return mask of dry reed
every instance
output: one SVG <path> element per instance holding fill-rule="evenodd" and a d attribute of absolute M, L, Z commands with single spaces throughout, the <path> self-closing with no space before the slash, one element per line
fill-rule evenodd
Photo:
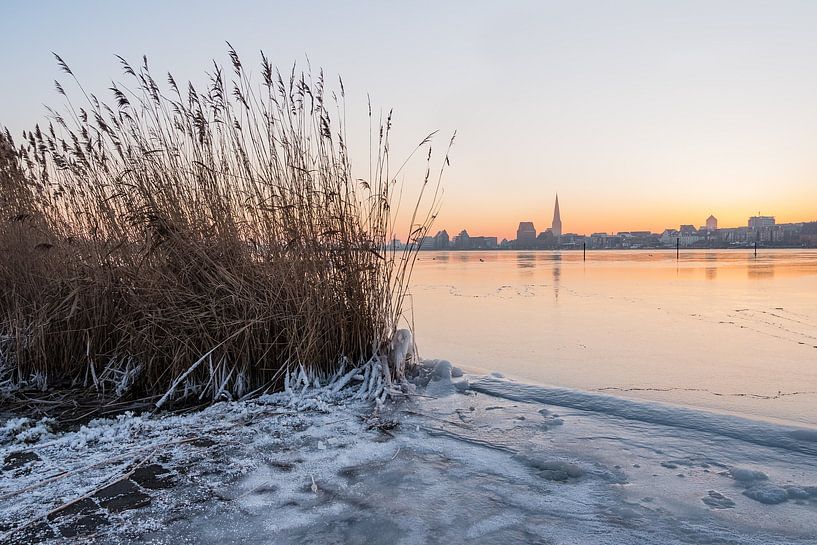
<path fill-rule="evenodd" d="M 170 73 L 164 86 L 153 78 L 146 57 L 138 68 L 119 58 L 128 83 L 111 86 L 112 106 L 83 89 L 66 62 L 54 57 L 77 90 L 78 102 L 56 82 L 67 104 L 59 111 L 49 110 L 49 124 L 25 133 L 18 147 L 8 132 L 0 133 L 0 368 L 9 384 L 49 387 L 86 385 L 105 395 L 161 395 L 173 387 L 176 400 L 236 398 L 282 385 L 285 371 L 303 365 L 317 376 L 329 376 L 345 363 L 356 365 L 387 353 L 389 340 L 397 328 L 416 253 L 437 211 L 440 178 L 427 169 L 401 250 L 390 243 L 397 236 L 393 208 L 397 173 L 388 165 L 391 116 L 373 121 L 372 167 L 367 179 L 353 179 L 344 126 L 344 88 L 339 80 L 339 96 L 327 89 L 323 75 L 291 70 L 284 76 L 261 54 L 261 83 L 252 82 L 232 46 L 229 76 L 215 62 L 204 90 L 178 85 Z M 431 163 L 429 137 L 419 147 Z"/>

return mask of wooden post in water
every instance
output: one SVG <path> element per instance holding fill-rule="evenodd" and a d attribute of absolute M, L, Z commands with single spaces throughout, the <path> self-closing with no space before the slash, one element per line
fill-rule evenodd
<path fill-rule="evenodd" d="M 586 261 L 586 242 L 583 242 L 583 261 Z"/>
<path fill-rule="evenodd" d="M 755 241 L 754 244 L 754 256 L 756 259 L 757 255 L 757 241 Z"/>
<path fill-rule="evenodd" d="M 679 260 L 680 254 L 680 237 L 677 237 L 676 240 L 676 259 Z"/>

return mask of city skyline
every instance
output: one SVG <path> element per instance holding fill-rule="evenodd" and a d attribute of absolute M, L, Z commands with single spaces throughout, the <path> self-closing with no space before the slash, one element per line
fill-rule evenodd
<path fill-rule="evenodd" d="M 663 248 L 676 246 L 706 248 L 745 247 L 760 244 L 776 246 L 807 247 L 817 247 L 817 221 L 789 223 L 777 223 L 775 216 L 761 215 L 760 211 L 746 220 L 745 225 L 723 227 L 718 218 L 712 213 L 697 227 L 693 224 L 679 224 L 677 229 L 668 226 L 660 230 L 640 230 L 600 231 L 589 233 L 563 232 L 563 228 L 558 194 L 555 195 L 551 227 L 538 232 L 535 221 L 523 220 L 518 223 L 515 237 L 511 238 L 482 233 L 477 235 L 464 228 L 454 237 L 450 237 L 446 229 L 438 230 L 434 236 L 426 236 L 421 245 L 422 249 L 445 250 L 485 250 L 578 249 Z"/>
<path fill-rule="evenodd" d="M 759 210 L 744 217 L 742 223 L 723 222 L 721 216 L 712 211 L 708 212 L 708 217 L 701 220 L 690 223 L 690 217 L 672 224 L 668 222 L 657 228 L 631 228 L 584 231 L 571 229 L 569 220 L 567 229 L 563 229 L 558 193 L 556 194 L 552 219 L 550 225 L 546 230 L 556 232 L 554 228 L 558 220 L 559 234 L 566 233 L 577 235 L 588 236 L 594 233 L 603 233 L 613 235 L 620 233 L 639 232 L 661 233 L 668 229 L 691 224 L 697 228 L 706 228 L 710 226 L 713 219 L 717 229 L 734 229 L 744 227 L 751 227 L 752 219 L 770 217 L 777 225 L 788 224 L 812 223 L 817 222 L 817 212 L 810 217 L 793 221 L 789 221 L 774 214 L 766 214 Z M 536 233 L 533 238 L 546 229 L 539 230 L 536 225 L 546 225 L 546 221 L 528 218 L 518 220 L 515 227 L 510 227 L 505 230 L 492 232 L 461 225 L 454 228 L 443 227 L 441 222 L 435 225 L 433 231 L 438 232 L 442 231 L 458 233 L 465 230 L 470 236 L 485 237 L 495 237 L 499 240 L 514 240 L 518 238 L 518 232 L 520 228 L 534 229 Z M 545 214 L 540 214 L 540 218 Z M 506 231 L 511 232 L 506 235 Z"/>
<path fill-rule="evenodd" d="M 719 227 L 717 218 L 710 214 L 704 225 L 696 227 L 692 224 L 681 224 L 678 228 L 668 227 L 659 232 L 632 230 L 609 233 L 605 232 L 595 232 L 590 234 L 568 233 L 557 235 L 552 227 L 538 233 L 533 222 L 525 221 L 519 222 L 515 239 L 509 239 L 488 235 L 471 235 L 465 228 L 451 239 L 445 229 L 439 231 L 433 236 L 426 236 L 421 243 L 421 250 L 512 250 L 653 249 L 681 247 L 685 248 L 712 249 L 763 247 L 794 248 L 817 248 L 817 222 L 777 223 L 774 216 L 751 216 L 745 226 Z M 395 240 L 396 245 L 404 247 L 401 241 Z M 554 221 L 559 216 L 555 212 Z"/>

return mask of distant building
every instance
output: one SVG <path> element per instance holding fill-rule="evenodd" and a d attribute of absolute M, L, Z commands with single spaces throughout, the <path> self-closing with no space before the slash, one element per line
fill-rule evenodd
<path fill-rule="evenodd" d="M 483 236 L 474 236 L 470 238 L 470 249 L 479 249 L 486 250 L 497 249 L 498 246 L 497 237 Z"/>
<path fill-rule="evenodd" d="M 662 245 L 667 246 L 674 246 L 680 234 L 678 230 L 672 229 L 665 229 L 661 235 L 659 239 Z"/>
<path fill-rule="evenodd" d="M 616 238 L 619 240 L 622 247 L 635 249 L 649 247 L 654 247 L 660 245 L 659 235 L 651 233 L 650 231 L 631 231 L 627 232 L 618 232 Z"/>
<path fill-rule="evenodd" d="M 517 231 L 517 235 L 516 242 L 518 247 L 525 248 L 529 248 L 533 247 L 536 241 L 537 233 L 535 228 L 533 222 L 520 222 Z"/>
<path fill-rule="evenodd" d="M 717 239 L 728 246 L 742 246 L 747 245 L 750 241 L 752 231 L 747 227 L 739 227 L 735 228 L 718 229 L 717 235 Z"/>
<path fill-rule="evenodd" d="M 679 242 L 681 246 L 690 246 L 701 240 L 702 236 L 699 236 L 698 230 L 692 225 L 681 225 L 679 231 L 678 237 L 680 240 Z"/>
<path fill-rule="evenodd" d="M 441 230 L 434 236 L 433 245 L 434 250 L 445 250 L 449 248 L 450 242 L 449 236 L 446 230 Z"/>
<path fill-rule="evenodd" d="M 583 235 L 581 235 L 574 233 L 563 233 L 559 239 L 559 247 L 567 249 L 574 249 L 579 247 L 586 243 L 587 237 Z"/>
<path fill-rule="evenodd" d="M 750 233 L 748 238 L 750 242 L 759 243 L 772 243 L 783 239 L 783 233 L 774 228 L 776 222 L 774 216 L 761 216 L 751 216 L 748 221 L 748 230 Z"/>
<path fill-rule="evenodd" d="M 468 230 L 462 230 L 458 235 L 454 237 L 453 243 L 454 249 L 471 249 L 471 238 L 467 231 Z"/>
<path fill-rule="evenodd" d="M 762 228 L 771 227 L 775 225 L 775 217 L 771 216 L 761 216 L 759 215 L 750 217 L 748 221 L 748 225 L 749 229 L 757 230 Z"/>
<path fill-rule="evenodd" d="M 559 205 L 558 194 L 556 196 L 554 210 L 552 225 L 551 229 L 554 237 L 558 240 L 562 234 L 562 224 L 560 216 L 560 209 Z"/>
<path fill-rule="evenodd" d="M 713 232 L 717 231 L 718 227 L 718 222 L 717 218 L 713 215 L 711 215 L 707 218 L 706 223 L 706 230 L 709 232 Z"/>
<path fill-rule="evenodd" d="M 589 238 L 589 248 L 594 249 L 600 249 L 609 248 L 609 240 L 610 238 L 607 233 L 598 232 L 592 234 Z"/>
<path fill-rule="evenodd" d="M 817 247 L 817 222 L 810 222 L 808 223 L 801 224 L 798 234 L 800 243 L 805 246 Z"/>
<path fill-rule="evenodd" d="M 558 242 L 551 228 L 549 228 L 539 234 L 536 239 L 536 248 L 541 249 L 552 249 L 557 246 Z"/>

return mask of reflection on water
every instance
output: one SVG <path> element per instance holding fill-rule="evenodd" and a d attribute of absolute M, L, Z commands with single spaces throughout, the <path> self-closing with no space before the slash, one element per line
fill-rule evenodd
<path fill-rule="evenodd" d="M 817 331 L 817 251 L 778 250 L 761 252 L 755 258 L 750 251 L 686 251 L 677 259 L 673 251 L 593 251 L 584 262 L 580 252 L 425 252 L 420 255 L 413 276 L 413 306 L 418 339 L 423 356 L 448 358 L 462 365 L 500 371 L 529 380 L 589 390 L 603 389 L 622 395 L 647 398 L 771 418 L 798 420 L 817 424 Z"/>
<path fill-rule="evenodd" d="M 749 278 L 769 278 L 774 276 L 775 272 L 775 267 L 773 263 L 761 263 L 757 264 L 750 264 L 747 268 L 747 274 Z"/>
<path fill-rule="evenodd" d="M 712 252 L 704 255 L 704 260 L 706 264 L 704 271 L 705 271 L 705 276 L 707 280 L 715 280 L 717 277 L 717 264 L 718 252 Z"/>
<path fill-rule="evenodd" d="M 535 265 L 534 261 L 535 255 L 531 253 L 519 253 L 516 260 L 518 268 L 533 268 Z"/>

